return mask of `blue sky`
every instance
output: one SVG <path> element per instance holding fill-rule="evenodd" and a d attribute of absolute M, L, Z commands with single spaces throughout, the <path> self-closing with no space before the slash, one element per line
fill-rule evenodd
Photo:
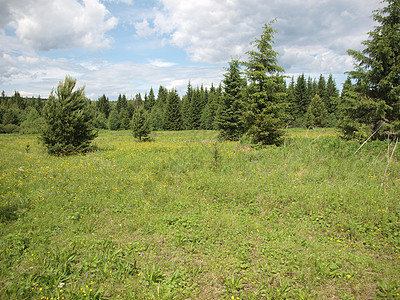
<path fill-rule="evenodd" d="M 279 53 L 279 64 L 284 67 L 288 76 L 302 74 L 318 78 L 320 74 L 333 74 L 339 88 L 345 77 L 344 72 L 352 69 L 352 59 L 346 53 L 347 48 L 362 50 L 362 42 L 375 25 L 371 17 L 373 11 L 382 5 L 379 0 L 185 0 L 14 0 L 0 0 L 0 90 L 11 96 L 16 89 L 26 96 L 47 96 L 67 74 L 76 78 L 79 86 L 85 86 L 86 95 L 94 100 L 104 94 L 114 101 L 120 93 L 131 97 L 138 93 L 146 94 L 152 86 L 156 92 L 160 85 L 177 89 L 182 96 L 189 80 L 194 85 L 219 85 L 228 62 L 232 57 L 245 59 L 245 52 L 251 49 L 250 42 L 259 36 L 264 24 L 276 18 L 274 26 L 278 31 L 275 37 L 274 49 Z"/>

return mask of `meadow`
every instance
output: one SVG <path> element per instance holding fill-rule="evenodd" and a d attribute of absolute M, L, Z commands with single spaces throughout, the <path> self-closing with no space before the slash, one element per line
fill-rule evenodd
<path fill-rule="evenodd" d="M 319 299 L 351 299 L 400 298 L 400 168 L 399 149 L 394 155 L 382 186 L 389 150 L 386 142 L 369 142 L 355 154 L 360 144 L 341 140 L 333 131 L 290 129 L 284 146 L 253 149 L 244 142 L 218 142 L 216 131 L 154 132 L 152 142 L 136 142 L 129 131 L 102 131 L 95 140 L 98 150 L 84 155 L 50 157 L 35 135 L 0 135 L 0 299 Z"/>

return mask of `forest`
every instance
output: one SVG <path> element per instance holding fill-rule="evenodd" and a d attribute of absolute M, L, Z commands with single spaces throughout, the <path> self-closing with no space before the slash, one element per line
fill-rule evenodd
<path fill-rule="evenodd" d="M 218 120 L 221 116 L 223 108 L 224 90 L 222 85 L 208 87 L 192 87 L 189 81 L 186 93 L 181 98 L 175 90 L 169 90 L 160 85 L 156 95 L 152 88 L 143 97 L 139 92 L 133 99 L 129 99 L 123 94 L 118 96 L 117 101 L 110 101 L 107 96 L 103 95 L 96 100 L 91 102 L 91 108 L 94 117 L 93 122 L 96 129 L 123 130 L 130 129 L 130 124 L 133 114 L 141 106 L 149 115 L 150 126 L 154 130 L 218 130 Z M 336 107 L 340 99 L 340 93 L 331 74 L 327 80 L 322 74 L 317 80 L 310 77 L 305 78 L 304 74 L 296 79 L 293 77 L 286 88 L 288 107 L 287 113 L 291 116 L 291 127 L 335 127 L 337 122 Z M 40 134 L 40 128 L 44 121 L 42 117 L 42 110 L 47 100 L 40 97 L 23 97 L 17 91 L 11 96 L 6 96 L 4 90 L 0 98 L 0 132 L 5 133 Z M 173 100 L 176 101 L 178 109 L 177 123 L 172 127 L 166 121 L 169 115 L 173 114 L 172 108 L 166 105 Z M 227 78 L 223 84 L 230 84 Z M 236 74 L 228 74 L 233 77 Z M 350 80 L 347 84 L 351 85 Z"/>

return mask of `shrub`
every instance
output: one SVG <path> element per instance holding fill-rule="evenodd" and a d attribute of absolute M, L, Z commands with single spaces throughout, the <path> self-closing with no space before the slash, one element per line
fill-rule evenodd
<path fill-rule="evenodd" d="M 13 124 L 9 124 L 5 125 L 3 129 L 4 131 L 4 133 L 18 133 L 20 129 L 21 128 L 17 125 Z"/>

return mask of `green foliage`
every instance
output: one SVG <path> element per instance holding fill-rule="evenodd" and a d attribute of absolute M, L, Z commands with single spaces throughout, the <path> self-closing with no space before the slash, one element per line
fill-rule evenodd
<path fill-rule="evenodd" d="M 400 131 L 400 52 L 400 2 L 397 0 L 383 0 L 387 5 L 375 12 L 374 19 L 378 24 L 373 31 L 369 32 L 369 39 L 363 42 L 365 49 L 362 51 L 348 50 L 349 55 L 353 57 L 355 61 L 355 69 L 349 73 L 351 78 L 355 80 L 354 92 L 359 93 L 358 101 L 350 95 L 350 100 L 345 97 L 342 101 L 346 107 L 342 111 L 348 110 L 348 105 L 352 102 L 363 109 L 368 117 L 364 119 L 359 118 L 357 124 L 354 123 L 350 126 L 355 126 L 355 131 L 360 131 L 360 128 L 365 127 L 369 128 L 369 135 L 384 123 L 386 125 L 373 137 L 382 139 L 386 137 L 385 132 L 391 132 L 398 135 Z M 346 123 L 352 116 L 343 114 L 341 124 Z M 354 131 L 350 131 L 350 136 L 343 130 L 343 134 L 350 137 Z M 344 124 L 341 128 L 347 128 Z"/>
<path fill-rule="evenodd" d="M 224 90 L 217 120 L 217 126 L 220 131 L 220 135 L 223 139 L 230 140 L 238 140 L 245 131 L 243 116 L 243 105 L 245 93 L 244 90 L 246 86 L 246 81 L 241 76 L 239 61 L 233 60 L 229 63 L 229 67 L 226 74 L 224 74 L 223 87 Z"/>
<path fill-rule="evenodd" d="M 149 115 L 147 111 L 145 110 L 143 106 L 140 106 L 135 112 L 133 115 L 131 123 L 131 128 L 133 136 L 141 141 L 144 140 L 149 140 L 151 131 Z"/>
<path fill-rule="evenodd" d="M 296 101 L 294 107 L 294 113 L 295 117 L 300 118 L 305 114 L 311 100 L 309 90 L 308 92 L 307 86 L 307 82 L 306 82 L 304 74 L 302 74 L 302 75 L 298 77 L 294 91 L 295 101 Z"/>
<path fill-rule="evenodd" d="M 309 127 L 315 127 L 313 126 L 321 127 L 325 127 L 327 124 L 327 118 L 328 114 L 327 110 L 323 101 L 319 96 L 320 95 L 315 95 L 312 100 L 308 107 L 305 117 L 306 126 Z"/>
<path fill-rule="evenodd" d="M 18 133 L 20 131 L 20 127 L 18 125 L 12 124 L 6 124 L 5 126 L 4 124 L 3 131 L 5 133 Z"/>
<path fill-rule="evenodd" d="M 120 116 L 117 110 L 112 110 L 110 114 L 108 122 L 109 122 L 108 127 L 111 130 L 119 130 L 121 127 L 121 123 Z"/>
<path fill-rule="evenodd" d="M 74 91 L 76 80 L 66 75 L 65 82 L 60 81 L 56 92 L 53 91 L 43 110 L 43 115 L 45 123 L 42 129 L 41 140 L 47 148 L 49 153 L 54 154 L 66 154 L 88 152 L 91 148 L 91 142 L 97 135 L 92 125 L 93 113 L 89 100 L 85 98 L 84 88 L 80 88 Z"/>
<path fill-rule="evenodd" d="M 355 139 L 364 140 L 369 137 L 372 133 L 383 125 L 382 122 L 385 116 L 386 112 L 389 108 L 383 100 L 378 101 L 367 96 L 358 91 L 358 90 L 348 79 L 344 86 L 341 99 L 339 106 L 339 120 L 337 125 L 341 132 L 343 137 L 347 139 Z"/>
<path fill-rule="evenodd" d="M 96 106 L 99 112 L 103 114 L 106 117 L 104 118 L 108 118 L 111 110 L 111 106 L 108 98 L 103 94 L 98 100 L 96 103 Z"/>
<path fill-rule="evenodd" d="M 181 130 L 182 128 L 181 109 L 181 102 L 176 90 L 171 90 L 168 94 L 166 101 L 165 113 L 164 118 L 164 129 L 167 130 Z"/>
<path fill-rule="evenodd" d="M 97 110 L 94 113 L 93 126 L 98 129 L 108 129 L 107 123 L 107 119 L 106 119 L 105 115 Z"/>
<path fill-rule="evenodd" d="M 22 123 L 20 126 L 20 131 L 18 131 L 22 134 L 38 134 L 42 132 L 42 129 L 45 124 L 45 121 L 43 117 L 39 117 L 35 119 L 28 119 L 23 122 Z"/>
<path fill-rule="evenodd" d="M 256 49 L 248 52 L 249 60 L 243 64 L 246 66 L 246 75 L 249 82 L 248 91 L 248 97 L 244 115 L 246 122 L 247 132 L 252 139 L 253 143 L 270 144 L 280 145 L 281 141 L 283 124 L 286 122 L 285 109 L 286 88 L 283 76 L 279 74 L 285 70 L 277 65 L 277 57 L 278 53 L 273 50 L 271 45 L 274 32 L 271 21 L 270 25 L 265 23 L 263 32 L 260 39 L 256 39 L 253 43 Z"/>

